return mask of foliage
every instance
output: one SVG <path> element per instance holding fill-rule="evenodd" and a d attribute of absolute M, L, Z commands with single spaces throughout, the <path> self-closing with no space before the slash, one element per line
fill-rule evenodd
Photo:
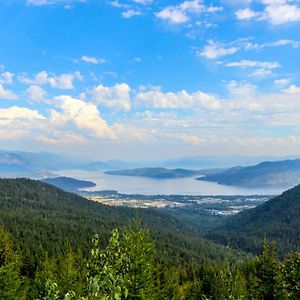
<path fill-rule="evenodd" d="M 300 299 L 300 252 L 290 253 L 282 260 L 278 257 L 276 245 L 263 240 L 260 253 L 255 257 L 246 256 L 238 261 L 229 249 L 221 248 L 211 243 L 205 244 L 201 239 L 201 247 L 195 246 L 200 241 L 194 236 L 184 236 L 182 232 L 165 231 L 162 227 L 172 228 L 181 225 L 171 218 L 165 219 L 165 215 L 159 215 L 150 211 L 143 216 L 142 221 L 129 228 L 124 226 L 124 219 L 128 222 L 132 210 L 114 209 L 95 204 L 75 195 L 67 193 L 45 184 L 24 180 L 0 180 L 0 220 L 6 227 L 0 229 L 0 299 L 54 300 L 143 299 L 203 300 L 236 299 L 271 300 Z M 145 223 L 158 221 L 159 227 L 149 230 L 145 229 Z M 92 247 L 88 246 L 91 232 L 99 232 L 93 239 Z M 108 239 L 110 225 L 115 228 Z"/>
<path fill-rule="evenodd" d="M 277 246 L 279 255 L 282 259 L 289 251 L 300 251 L 300 237 L 299 233 L 300 223 L 300 185 L 268 201 L 263 204 L 256 207 L 256 208 L 244 211 L 234 216 L 225 219 L 223 223 L 215 228 L 212 228 L 207 237 L 224 244 L 230 243 L 234 248 L 259 254 L 261 241 L 266 235 L 269 240 L 275 241 Z"/>
<path fill-rule="evenodd" d="M 19 258 L 15 252 L 14 247 L 9 234 L 0 228 L 0 299 L 15 299 L 16 295 L 19 295 L 20 293 L 21 280 L 19 272 L 20 265 L 19 262 Z"/>

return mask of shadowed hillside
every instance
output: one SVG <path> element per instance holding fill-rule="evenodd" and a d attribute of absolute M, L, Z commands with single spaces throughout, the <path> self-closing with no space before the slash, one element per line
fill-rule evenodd
<path fill-rule="evenodd" d="M 212 230 L 208 236 L 217 242 L 228 243 L 234 247 L 248 251 L 252 251 L 259 252 L 261 240 L 266 236 L 270 240 L 276 241 L 280 254 L 290 251 L 300 250 L 300 185 L 293 188 L 257 207 L 240 213 L 240 214 L 227 218 L 222 225 Z"/>

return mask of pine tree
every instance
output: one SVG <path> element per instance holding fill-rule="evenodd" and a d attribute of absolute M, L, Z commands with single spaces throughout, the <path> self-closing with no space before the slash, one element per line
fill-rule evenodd
<path fill-rule="evenodd" d="M 19 271 L 20 273 L 20 261 L 18 256 L 14 250 L 14 247 L 9 234 L 0 228 L 0 299 L 13 300 L 17 299 L 21 292 L 21 281 Z"/>

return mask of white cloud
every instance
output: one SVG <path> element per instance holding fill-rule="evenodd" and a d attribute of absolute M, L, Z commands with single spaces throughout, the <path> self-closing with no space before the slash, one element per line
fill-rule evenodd
<path fill-rule="evenodd" d="M 212 95 L 200 91 L 190 94 L 183 90 L 176 93 L 172 92 L 164 93 L 158 89 L 151 89 L 153 90 L 139 92 L 135 97 L 136 105 L 143 105 L 151 108 L 170 109 L 179 109 L 177 108 L 186 109 L 198 109 L 217 110 L 221 108 L 222 106 L 221 102 Z"/>
<path fill-rule="evenodd" d="M 77 99 L 71 97 L 66 95 L 62 95 L 54 98 L 54 102 L 58 110 L 51 109 L 50 123 L 55 127 L 62 128 L 66 128 L 70 127 L 83 132 L 91 136 L 109 138 L 115 138 L 114 132 L 109 128 L 107 123 L 101 116 L 99 111 L 96 105 Z"/>
<path fill-rule="evenodd" d="M 251 68 L 255 68 L 255 70 L 251 73 L 247 75 L 249 76 L 263 76 L 270 75 L 272 74 L 272 70 L 281 67 L 281 65 L 277 62 L 268 62 L 256 61 L 246 60 L 242 60 L 238 62 L 231 62 L 223 64 L 226 67 L 240 68 L 244 69 Z"/>
<path fill-rule="evenodd" d="M 284 91 L 285 93 L 290 94 L 298 94 L 299 96 L 300 92 L 300 87 L 299 87 L 295 85 L 291 85 L 286 89 Z"/>
<path fill-rule="evenodd" d="M 10 140 L 20 138 L 24 136 L 30 132 L 32 133 L 31 129 L 35 127 L 37 123 L 42 122 L 47 119 L 38 112 L 39 111 L 29 109 L 24 107 L 12 106 L 12 107 L 0 109 L 0 139 Z"/>
<path fill-rule="evenodd" d="M 51 131 L 48 135 L 40 134 L 36 135 L 36 140 L 49 145 L 54 145 L 75 144 L 79 145 L 77 144 L 83 145 L 81 144 L 87 143 L 87 139 L 83 136 L 79 134 L 74 133 L 74 132 L 59 130 L 51 130 Z"/>
<path fill-rule="evenodd" d="M 242 60 L 238 62 L 233 62 L 225 63 L 224 66 L 229 67 L 248 68 L 259 67 L 257 68 L 270 69 L 279 68 L 280 66 L 281 65 L 277 62 L 268 62 L 256 61 L 246 60 Z"/>
<path fill-rule="evenodd" d="M 264 18 L 268 20 L 274 25 L 280 25 L 286 23 L 299 22 L 300 20 L 300 9 L 298 6 L 290 4 L 289 5 L 287 1 L 263 1 L 267 4 L 265 10 L 265 14 Z"/>
<path fill-rule="evenodd" d="M 265 47 L 276 47 L 285 46 L 289 45 L 295 48 L 298 48 L 300 45 L 300 43 L 297 41 L 286 39 L 279 39 L 281 40 L 277 40 L 277 41 L 265 44 Z"/>
<path fill-rule="evenodd" d="M 153 3 L 153 0 L 131 0 L 134 2 L 140 4 L 147 5 Z"/>
<path fill-rule="evenodd" d="M 262 43 L 258 43 L 252 42 L 252 38 L 241 38 L 230 42 L 223 43 L 211 40 L 208 40 L 206 45 L 200 50 L 196 50 L 196 54 L 205 58 L 214 60 L 222 57 L 231 55 L 243 50 L 243 51 L 260 50 L 265 48 L 278 47 L 290 46 L 297 49 L 300 45 L 300 43 L 297 41 L 289 39 L 282 39 L 271 42 Z"/>
<path fill-rule="evenodd" d="M 106 63 L 106 60 L 105 59 L 93 57 L 84 55 L 84 56 L 81 57 L 81 61 L 88 63 L 97 64 L 102 64 Z"/>
<path fill-rule="evenodd" d="M 92 95 L 92 100 L 98 104 L 101 104 L 108 107 L 113 109 L 117 109 L 127 111 L 129 111 L 131 107 L 130 93 L 131 91 L 130 87 L 126 84 L 125 83 L 121 83 L 115 85 L 111 87 L 107 87 L 102 85 L 99 85 L 90 91 L 91 97 Z"/>
<path fill-rule="evenodd" d="M 59 89 L 64 89 L 68 90 L 74 88 L 73 81 L 77 79 L 77 80 L 81 80 L 83 79 L 80 73 L 80 72 L 77 71 L 73 73 L 66 73 L 56 76 L 58 75 L 52 75 L 45 71 L 40 71 L 42 72 L 37 73 L 33 79 L 29 78 L 25 75 L 22 75 L 17 78 L 24 84 L 37 85 L 44 85 L 49 84 L 52 88 Z"/>
<path fill-rule="evenodd" d="M 28 121 L 35 120 L 43 120 L 46 118 L 40 114 L 37 110 L 32 110 L 27 108 L 15 106 L 13 106 L 8 108 L 2 109 L 0 109 L 0 121 L 7 121 L 26 120 L 30 120 Z"/>
<path fill-rule="evenodd" d="M 281 78 L 283 79 L 278 79 L 274 81 L 275 84 L 280 86 L 284 86 L 288 84 L 289 84 L 290 80 L 286 78 Z"/>
<path fill-rule="evenodd" d="M 122 17 L 127 18 L 127 19 L 132 17 L 142 15 L 143 13 L 141 11 L 133 9 L 128 9 L 130 10 L 127 10 L 123 12 L 122 13 Z"/>
<path fill-rule="evenodd" d="M 40 6 L 53 4 L 56 2 L 52 0 L 27 0 L 27 4 L 30 5 Z"/>
<path fill-rule="evenodd" d="M 236 17 L 240 20 L 249 20 L 257 17 L 261 14 L 259 13 L 254 11 L 248 8 L 244 8 L 246 9 L 241 9 L 236 12 Z"/>
<path fill-rule="evenodd" d="M 296 4 L 291 2 L 295 1 L 285 0 L 259 0 L 264 6 L 263 11 L 254 11 L 248 8 L 238 10 L 236 13 L 236 17 L 241 20 L 249 20 L 254 19 L 260 21 L 266 20 L 273 25 L 280 25 L 288 23 L 299 22 L 300 20 L 300 7 Z"/>
<path fill-rule="evenodd" d="M 200 51 L 197 51 L 197 55 L 200 56 L 205 57 L 205 58 L 214 60 L 215 59 L 236 53 L 239 49 L 238 47 L 234 47 L 230 46 L 229 47 L 225 47 L 221 44 L 217 42 L 210 40 L 206 43 L 208 44 Z"/>
<path fill-rule="evenodd" d="M 1 73 L 0 76 L 0 84 L 12 84 L 13 82 L 13 80 L 14 74 L 10 72 L 3 72 L 5 73 Z"/>
<path fill-rule="evenodd" d="M 58 4 L 67 4 L 66 7 L 66 8 L 70 8 L 69 7 L 68 3 L 69 4 L 73 2 L 86 2 L 86 0 L 27 0 L 26 2 L 28 5 L 37 6 L 51 5 Z"/>
<path fill-rule="evenodd" d="M 12 91 L 5 88 L 4 88 L 2 84 L 0 84 L 0 99 L 10 100 L 14 100 L 18 99 L 18 95 L 16 94 Z"/>
<path fill-rule="evenodd" d="M 238 81 L 229 81 L 227 84 L 227 88 L 230 93 L 231 96 L 238 97 L 243 97 L 243 96 L 247 97 L 255 95 L 255 94 L 257 90 L 256 86 L 252 84 L 243 82 L 241 83 L 236 82 Z"/>
<path fill-rule="evenodd" d="M 47 94 L 45 90 L 41 87 L 36 85 L 31 85 L 26 91 L 26 93 L 30 100 L 37 101 L 44 101 L 45 99 L 46 94 Z"/>
<path fill-rule="evenodd" d="M 203 144 L 207 142 L 207 140 L 203 138 L 196 135 L 180 134 L 174 134 L 173 137 L 180 141 L 183 141 L 185 143 L 195 145 L 199 145 Z"/>
<path fill-rule="evenodd" d="M 203 13 L 214 13 L 220 11 L 222 11 L 222 7 L 218 7 L 212 6 L 206 7 L 201 0 L 188 0 L 176 5 L 171 5 L 167 6 L 160 11 L 155 14 L 157 18 L 168 22 L 171 24 L 181 24 L 185 23 L 190 20 L 191 16 Z"/>

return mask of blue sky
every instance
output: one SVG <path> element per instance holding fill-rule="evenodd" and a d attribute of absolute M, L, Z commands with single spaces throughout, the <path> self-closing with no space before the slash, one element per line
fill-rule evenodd
<path fill-rule="evenodd" d="M 195 155 L 300 155 L 300 0 L 224 0 L 214 1 L 196 0 L 184 1 L 122 0 L 116 1 L 82 0 L 2 0 L 0 4 L 0 130 L 1 148 L 35 151 L 43 150 L 70 153 L 100 159 L 118 158 L 136 160 Z"/>

